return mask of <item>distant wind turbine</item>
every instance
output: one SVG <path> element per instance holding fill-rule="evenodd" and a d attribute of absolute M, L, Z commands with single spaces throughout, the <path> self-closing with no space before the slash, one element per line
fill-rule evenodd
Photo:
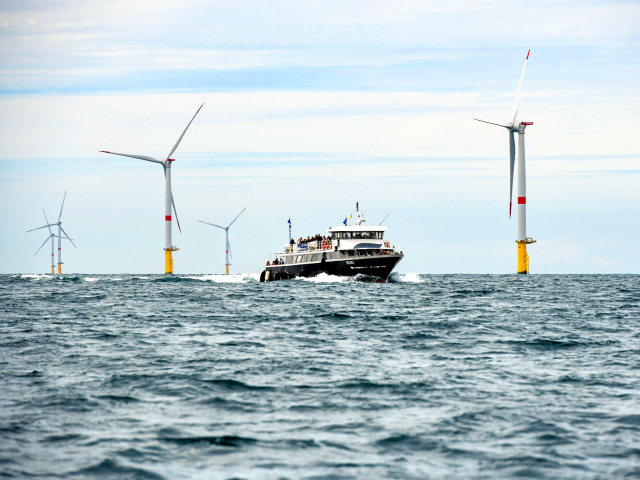
<path fill-rule="evenodd" d="M 45 212 L 43 211 L 47 224 L 43 226 L 27 231 L 29 232 L 45 228 L 49 229 L 50 234 L 45 241 L 34 255 L 35 256 L 46 243 L 51 238 L 51 264 L 52 274 L 54 274 L 54 240 L 56 236 L 51 229 L 52 226 L 58 226 L 58 274 L 61 274 L 61 267 L 62 263 L 61 256 L 61 239 L 64 238 L 68 240 L 77 248 L 73 242 L 61 226 L 61 217 L 66 197 L 66 190 L 65 193 L 57 223 L 49 224 Z M 65 237 L 62 237 L 62 233 L 64 233 Z"/>
<path fill-rule="evenodd" d="M 518 245 L 518 260 L 517 273 L 522 274 L 529 274 L 529 257 L 526 250 L 526 245 L 537 242 L 530 237 L 526 237 L 526 180 L 525 157 L 525 145 L 524 136 L 526 127 L 533 125 L 533 122 L 516 122 L 516 117 L 518 112 L 526 67 L 530 52 L 529 50 L 526 57 L 519 84 L 510 122 L 504 125 L 477 119 L 474 120 L 502 127 L 507 129 L 509 133 L 510 161 L 510 192 L 509 217 L 511 219 L 514 164 L 515 166 L 515 149 L 514 132 L 518 132 L 518 236 L 516 242 Z"/>
<path fill-rule="evenodd" d="M 225 262 L 226 270 L 226 274 L 229 274 L 229 266 L 231 265 L 229 262 L 229 257 L 231 253 L 230 249 L 229 236 L 229 229 L 231 226 L 246 209 L 246 206 L 235 218 L 227 227 L 223 227 L 219 225 L 214 224 L 198 220 L 199 222 L 219 228 L 225 230 L 226 238 L 226 264 Z"/>
<path fill-rule="evenodd" d="M 116 155 L 139 159 L 163 165 L 165 180 L 165 270 L 165 274 L 173 274 L 173 268 L 172 252 L 179 249 L 172 245 L 172 232 L 171 228 L 172 222 L 172 206 L 180 232 L 181 230 L 171 188 L 171 162 L 175 161 L 171 156 L 176 150 L 189 127 L 204 104 L 203 103 L 191 120 L 180 136 L 177 141 L 164 160 L 159 160 L 148 156 L 136 155 L 106 151 L 100 152 Z"/>

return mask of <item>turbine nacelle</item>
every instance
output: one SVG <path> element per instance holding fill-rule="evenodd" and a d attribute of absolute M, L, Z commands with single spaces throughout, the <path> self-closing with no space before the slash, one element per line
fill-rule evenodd
<path fill-rule="evenodd" d="M 524 130 L 525 127 L 526 129 L 526 126 L 530 126 L 533 125 L 533 122 L 515 122 L 513 123 L 509 123 L 503 126 L 508 129 L 514 131 Z"/>

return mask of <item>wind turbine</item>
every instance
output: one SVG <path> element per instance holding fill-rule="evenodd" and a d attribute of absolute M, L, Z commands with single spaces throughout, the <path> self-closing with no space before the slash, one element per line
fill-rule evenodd
<path fill-rule="evenodd" d="M 65 192 L 59 216 L 57 223 L 49 224 L 46 215 L 43 211 L 47 224 L 41 227 L 36 228 L 28 231 L 29 232 L 37 230 L 44 228 L 48 228 L 50 233 L 49 237 L 45 241 L 34 255 L 35 256 L 49 239 L 51 239 L 52 245 L 51 261 L 52 275 L 54 272 L 54 239 L 56 236 L 51 229 L 52 226 L 58 226 L 58 274 L 61 274 L 61 267 L 62 263 L 61 256 L 61 239 L 64 238 L 68 240 L 77 248 L 73 242 L 61 226 L 61 217 L 66 197 L 66 190 Z M 62 233 L 64 233 L 65 237 L 62 237 Z"/>
<path fill-rule="evenodd" d="M 507 129 L 509 133 L 510 161 L 510 190 L 509 219 L 511 217 L 514 166 L 515 162 L 515 150 L 514 133 L 518 132 L 518 236 L 516 242 L 518 245 L 518 259 L 517 274 L 529 274 L 529 258 L 526 248 L 526 244 L 537 243 L 531 238 L 526 236 L 526 180 L 525 157 L 525 140 L 524 142 L 525 128 L 533 124 L 533 122 L 517 122 L 516 119 L 519 107 L 524 77 L 530 50 L 529 50 L 526 57 L 519 84 L 510 122 L 504 125 L 473 118 L 474 120 L 502 127 Z"/>
<path fill-rule="evenodd" d="M 229 274 L 229 266 L 231 265 L 229 262 L 230 251 L 229 236 L 229 229 L 231 226 L 246 209 L 246 206 L 235 218 L 227 227 L 224 227 L 214 224 L 198 220 L 200 223 L 204 223 L 225 230 L 226 238 L 226 264 L 225 262 L 226 270 L 226 274 Z"/>
<path fill-rule="evenodd" d="M 180 249 L 172 245 L 172 207 L 175 214 L 178 227 L 181 234 L 181 230 L 171 188 L 171 164 L 175 159 L 170 158 L 177 148 L 189 127 L 204 104 L 203 103 L 184 130 L 173 147 L 163 161 L 148 156 L 136 155 L 106 151 L 100 152 L 116 155 L 139 159 L 155 163 L 162 164 L 165 177 L 165 270 L 165 274 L 173 274 L 173 269 L 172 252 Z"/>

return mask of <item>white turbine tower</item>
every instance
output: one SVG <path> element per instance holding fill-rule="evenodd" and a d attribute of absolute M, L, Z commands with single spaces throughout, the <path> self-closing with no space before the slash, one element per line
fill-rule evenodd
<path fill-rule="evenodd" d="M 173 274 L 173 268 L 172 252 L 179 249 L 172 245 L 172 232 L 171 228 L 172 222 L 172 207 L 175 214 L 178 227 L 181 233 L 181 230 L 171 188 L 171 162 L 175 161 L 171 156 L 176 150 L 189 127 L 204 104 L 203 103 L 186 127 L 164 160 L 159 160 L 148 156 L 136 155 L 106 151 L 100 152 L 116 155 L 139 159 L 155 163 L 162 164 L 165 177 L 165 270 L 165 274 Z"/>
<path fill-rule="evenodd" d="M 537 242 L 531 238 L 526 236 L 526 179 L 525 156 L 525 147 L 524 136 L 526 127 L 533 124 L 533 122 L 515 122 L 519 107 L 524 77 L 530 50 L 529 50 L 526 57 L 517 92 L 510 123 L 504 125 L 477 119 L 474 120 L 502 127 L 508 129 L 509 135 L 510 157 L 510 190 L 509 219 L 511 215 L 514 166 L 515 162 L 515 151 L 514 132 L 518 132 L 518 237 L 516 241 L 518 245 L 518 262 L 517 273 L 526 275 L 529 271 L 529 257 L 526 250 L 526 245 Z"/>
<path fill-rule="evenodd" d="M 29 232 L 37 230 L 44 228 L 48 228 L 50 233 L 49 237 L 45 241 L 34 255 L 35 256 L 49 239 L 51 239 L 52 245 L 52 254 L 51 252 L 52 262 L 51 266 L 52 270 L 52 275 L 54 272 L 54 240 L 56 236 L 51 230 L 51 226 L 58 226 L 58 274 L 61 274 L 61 267 L 62 263 L 61 256 L 61 239 L 64 238 L 68 240 L 77 248 L 73 242 L 61 226 L 61 217 L 66 197 L 66 190 L 65 192 L 59 216 L 57 223 L 49 224 L 46 215 L 46 213 L 44 214 L 47 224 L 41 227 L 27 231 Z M 62 237 L 62 233 L 64 233 L 65 237 Z"/>
<path fill-rule="evenodd" d="M 226 264 L 225 262 L 226 270 L 226 274 L 229 274 L 229 266 L 231 265 L 229 262 L 230 251 L 229 234 L 229 229 L 231 226 L 246 209 L 246 206 L 235 218 L 227 227 L 224 227 L 214 224 L 198 220 L 199 222 L 219 228 L 225 230 L 226 238 Z"/>

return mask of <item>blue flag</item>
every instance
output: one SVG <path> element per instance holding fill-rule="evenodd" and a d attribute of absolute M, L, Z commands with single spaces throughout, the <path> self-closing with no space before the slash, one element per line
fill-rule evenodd
<path fill-rule="evenodd" d="M 290 225 L 291 225 L 291 221 L 289 218 L 288 223 Z"/>
<path fill-rule="evenodd" d="M 343 223 L 346 227 L 347 225 L 347 219 L 346 217 Z"/>

